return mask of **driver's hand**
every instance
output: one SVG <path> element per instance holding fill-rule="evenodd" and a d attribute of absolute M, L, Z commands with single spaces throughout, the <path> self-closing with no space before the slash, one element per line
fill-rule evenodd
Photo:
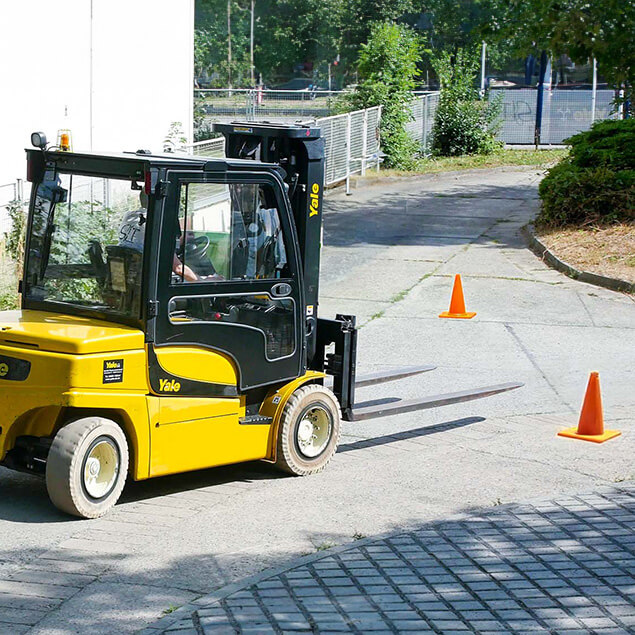
<path fill-rule="evenodd" d="M 225 277 L 220 274 L 216 273 L 206 276 L 200 276 L 199 278 L 200 280 L 211 281 L 224 281 Z"/>

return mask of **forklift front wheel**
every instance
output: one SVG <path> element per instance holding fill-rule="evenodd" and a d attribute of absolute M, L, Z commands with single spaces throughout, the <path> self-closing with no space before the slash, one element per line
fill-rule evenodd
<path fill-rule="evenodd" d="M 124 486 L 128 469 L 129 456 L 126 438 L 120 427 L 113 421 L 99 417 L 91 417 L 75 421 L 61 428 L 55 436 L 46 462 L 46 483 L 49 496 L 54 505 L 59 509 L 70 514 L 84 518 L 96 518 L 103 515 L 112 508 L 120 496 Z"/>
<path fill-rule="evenodd" d="M 292 394 L 284 408 L 278 432 L 276 467 L 294 475 L 302 476 L 316 473 L 324 469 L 336 451 L 340 436 L 340 407 L 336 397 L 330 390 L 322 386 L 311 384 L 300 388 Z"/>

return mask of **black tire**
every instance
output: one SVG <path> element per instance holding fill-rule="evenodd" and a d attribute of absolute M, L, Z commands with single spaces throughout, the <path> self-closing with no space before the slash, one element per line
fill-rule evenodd
<path fill-rule="evenodd" d="M 340 437 L 341 427 L 340 406 L 336 397 L 331 390 L 319 385 L 311 384 L 300 388 L 292 394 L 284 408 L 278 431 L 276 467 L 293 475 L 302 476 L 313 474 L 322 471 L 336 452 Z M 307 427 L 309 418 L 321 421 L 313 429 L 328 424 L 328 430 L 325 434 L 326 440 L 314 447 L 302 444 L 306 437 L 300 437 L 303 427 Z M 318 452 L 314 456 L 310 456 L 314 452 Z"/>
<path fill-rule="evenodd" d="M 129 462 L 128 444 L 122 429 L 113 421 L 99 417 L 91 417 L 75 421 L 61 428 L 55 436 L 46 462 L 46 483 L 49 496 L 55 506 L 66 513 L 84 518 L 97 518 L 108 512 L 118 500 L 125 484 Z"/>

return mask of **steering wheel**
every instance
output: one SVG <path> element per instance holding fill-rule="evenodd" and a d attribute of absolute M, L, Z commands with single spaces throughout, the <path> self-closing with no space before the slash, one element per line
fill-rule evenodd
<path fill-rule="evenodd" d="M 190 240 L 186 239 L 184 252 L 187 259 L 195 258 L 200 258 L 206 255 L 210 242 L 209 236 L 202 235 Z"/>

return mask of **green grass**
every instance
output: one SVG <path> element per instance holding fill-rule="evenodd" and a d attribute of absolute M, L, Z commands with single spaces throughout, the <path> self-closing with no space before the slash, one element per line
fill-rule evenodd
<path fill-rule="evenodd" d="M 387 169 L 380 173 L 385 176 L 412 176 L 418 174 L 423 174 L 472 169 L 512 166 L 533 166 L 541 168 L 548 167 L 566 156 L 568 150 L 564 149 L 542 150 L 523 150 L 507 149 L 491 155 L 471 155 L 452 157 L 437 157 L 418 160 L 413 169 L 408 171 Z"/>
<path fill-rule="evenodd" d="M 336 546 L 335 543 L 329 542 L 327 541 L 322 543 L 315 545 L 315 551 L 318 552 L 324 551 L 332 548 Z"/>

